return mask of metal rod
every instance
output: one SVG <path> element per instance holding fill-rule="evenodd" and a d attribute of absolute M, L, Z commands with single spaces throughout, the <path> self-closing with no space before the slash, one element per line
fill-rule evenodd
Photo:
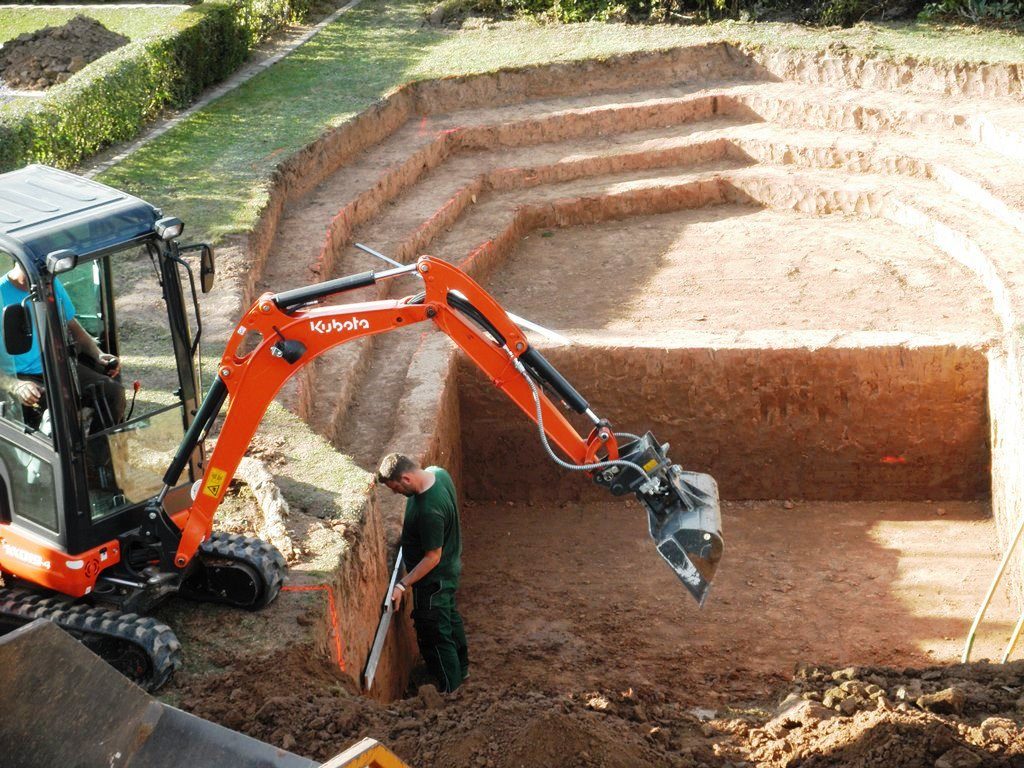
<path fill-rule="evenodd" d="M 962 662 L 966 663 L 969 661 L 977 630 L 987 610 L 996 589 L 1019 542 L 1024 531 L 1024 517 L 1023 515 L 1012 540 L 1008 546 L 1001 563 L 990 585 L 985 597 L 969 630 L 962 656 Z"/>
<path fill-rule="evenodd" d="M 393 269 L 383 271 L 375 274 L 377 280 L 386 279 L 408 273 L 417 271 L 417 264 L 410 264 L 408 265 L 400 265 Z"/>
<path fill-rule="evenodd" d="M 512 313 L 506 311 L 507 316 L 516 324 L 522 328 L 536 332 L 552 340 L 566 344 L 571 344 L 569 339 L 553 331 Z M 406 271 L 412 271 L 406 268 L 415 265 L 404 265 L 397 261 L 362 243 L 353 243 L 354 247 L 368 254 L 380 259 L 397 268 L 402 268 L 402 271 L 396 270 L 377 274 L 378 279 L 394 276 Z M 417 271 L 417 275 L 422 276 Z M 461 296 L 458 292 L 454 293 Z"/>
<path fill-rule="evenodd" d="M 565 344 L 571 344 L 570 340 L 556 332 L 539 325 L 510 312 L 505 312 L 510 319 L 522 328 L 534 331 L 552 340 Z"/>
<path fill-rule="evenodd" d="M 354 247 L 380 259 L 396 267 L 401 267 L 405 265 L 361 243 L 354 243 Z"/>

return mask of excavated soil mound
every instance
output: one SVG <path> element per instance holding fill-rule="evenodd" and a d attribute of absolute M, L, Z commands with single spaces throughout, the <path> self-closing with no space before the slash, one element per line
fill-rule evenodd
<path fill-rule="evenodd" d="M 347 684 L 314 671 L 313 650 L 294 649 L 257 663 L 249 664 L 218 677 L 196 677 L 180 683 L 181 708 L 309 757 L 324 760 L 365 735 L 380 739 L 414 766 L 517 768 L 524 766 L 576 765 L 606 768 L 628 768 L 640 764 L 684 767 L 715 759 L 697 718 L 675 704 L 642 700 L 630 690 L 621 694 L 544 691 L 533 682 L 510 686 L 493 686 L 471 680 L 451 696 L 441 696 L 432 685 L 422 685 L 414 696 L 383 705 L 355 694 Z M 655 715 L 674 725 L 671 733 L 652 719 Z"/>
<path fill-rule="evenodd" d="M 97 20 L 78 14 L 62 26 L 49 26 L 34 32 L 25 33 L 4 44 L 0 50 L 0 77 L 8 86 L 21 89 L 40 90 L 64 82 L 91 62 L 129 42 L 128 38 L 107 29 Z"/>
<path fill-rule="evenodd" d="M 814 667 L 799 670 L 790 691 L 769 722 L 744 734 L 744 743 L 726 751 L 762 766 L 833 768 L 861 766 L 914 766 L 944 768 L 972 768 L 976 766 L 1024 766 L 1024 733 L 1020 730 L 1024 711 L 1024 661 L 1002 665 L 982 663 L 901 670 L 850 667 L 841 669 Z"/>
<path fill-rule="evenodd" d="M 983 663 L 914 669 L 808 667 L 798 671 L 779 706 L 772 703 L 720 711 L 688 708 L 657 691 L 582 691 L 546 690 L 534 683 L 494 687 L 472 680 L 447 698 L 427 684 L 410 697 L 384 706 L 354 694 L 347 685 L 318 671 L 311 649 L 295 649 L 216 677 L 196 678 L 181 682 L 182 708 L 314 759 L 326 759 L 365 735 L 382 740 L 413 765 L 453 768 L 527 768 L 560 765 L 618 768 L 640 765 L 684 767 L 755 765 L 769 767 L 859 768 L 884 765 L 893 768 L 959 768 L 1024 766 L 1024 661 L 1002 666 Z"/>

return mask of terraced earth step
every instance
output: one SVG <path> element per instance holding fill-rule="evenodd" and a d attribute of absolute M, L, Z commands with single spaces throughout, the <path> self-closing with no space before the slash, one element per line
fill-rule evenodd
<path fill-rule="evenodd" d="M 433 254 L 457 262 L 483 243 L 499 238 L 499 232 L 528 207 L 547 206 L 564 209 L 565 213 L 551 212 L 556 221 L 561 214 L 566 224 L 575 223 L 568 209 L 590 199 L 641 195 L 646 191 L 682 189 L 694 184 L 720 179 L 749 191 L 751 204 L 795 209 L 811 213 L 841 212 L 878 215 L 887 196 L 949 206 L 951 218 L 961 217 L 965 224 L 980 220 L 998 237 L 1012 245 L 1014 233 L 1007 224 L 992 219 L 966 200 L 926 180 L 871 174 L 850 174 L 841 169 L 801 168 L 798 172 L 787 168 L 758 165 L 742 166 L 734 161 L 697 165 L 686 169 L 658 169 L 638 174 L 615 174 L 581 179 L 522 190 L 488 192 L 468 208 L 453 227 L 431 245 Z M 721 196 L 735 196 L 738 192 L 718 191 L 710 188 L 690 199 L 684 198 L 652 207 L 648 212 L 691 206 L 701 194 L 709 203 Z M 623 215 L 609 212 L 604 219 Z M 581 212 L 578 216 L 585 217 L 592 214 Z"/>
<path fill-rule="evenodd" d="M 742 81 L 695 87 L 665 88 L 626 95 L 583 96 L 572 99 L 536 101 L 510 107 L 453 113 L 424 119 L 423 126 L 454 133 L 463 145 L 481 148 L 499 144 L 513 146 L 596 132 L 618 132 L 681 122 L 717 114 L 750 120 L 769 120 L 777 123 L 849 131 L 949 134 L 954 132 L 963 143 L 986 145 L 1012 159 L 1021 160 L 1023 107 L 1011 100 L 975 100 L 840 89 L 786 82 Z"/>
<path fill-rule="evenodd" d="M 896 148 L 863 138 L 850 138 L 837 142 L 833 134 L 820 131 L 793 132 L 766 124 L 738 125 L 717 121 L 674 129 L 666 128 L 592 140 L 576 151 L 571 143 L 546 144 L 522 149 L 513 159 L 515 167 L 501 169 L 500 164 L 509 160 L 504 152 L 475 152 L 456 155 L 426 176 L 427 183 L 416 185 L 359 230 L 363 239 L 372 239 L 384 251 L 403 261 L 412 258 L 422 250 L 422 239 L 413 236 L 417 228 L 451 202 L 461 190 L 468 189 L 474 198 L 481 192 L 472 185 L 483 177 L 483 190 L 492 185 L 508 189 L 606 173 L 610 168 L 640 179 L 658 172 L 635 169 L 688 166 L 711 157 L 734 166 L 753 161 L 881 172 L 885 171 L 912 176 L 934 176 L 960 196 L 978 198 L 992 182 L 974 170 L 967 170 L 968 177 L 944 163 L 962 164 L 952 147 L 938 143 L 921 148 L 915 155 L 910 141 L 896 137 Z M 1008 171 L 1006 161 L 981 151 L 978 163 L 997 183 L 1012 175 L 1011 192 L 1024 186 L 1024 180 Z M 982 207 L 1024 231 L 1024 216 L 988 193 L 989 201 Z M 369 258 L 359 250 L 350 247 L 341 253 L 335 275 L 358 271 Z"/>
<path fill-rule="evenodd" d="M 394 433 L 393 415 L 402 396 L 409 360 L 417 342 L 414 334 L 380 337 L 373 348 L 368 372 L 354 390 L 353 405 L 345 416 L 336 444 L 369 468 L 384 436 Z M 736 181 L 769 181 L 785 191 L 773 201 L 777 206 L 798 205 L 797 199 L 802 194 L 821 202 L 823 194 L 846 195 L 845 202 L 855 208 L 854 197 L 859 194 L 874 195 L 870 205 L 878 216 L 887 196 L 894 197 L 892 192 L 878 192 L 877 187 L 886 185 L 889 181 L 881 177 L 858 178 L 854 184 L 829 171 L 814 171 L 794 175 L 771 169 L 752 168 L 738 170 L 729 175 Z M 631 189 L 678 186 L 721 177 L 720 173 L 714 171 L 680 176 L 658 176 L 648 179 L 630 179 Z M 552 194 L 552 187 L 530 190 L 536 198 L 532 201 L 518 201 L 525 206 Z M 515 215 L 501 201 L 488 201 L 484 206 L 493 203 L 495 208 L 511 217 Z M 743 258 L 738 258 L 736 266 L 757 275 L 759 269 L 755 263 L 743 268 Z M 967 220 L 974 219 L 974 212 L 964 208 L 960 213 Z M 509 290 L 510 307 L 522 291 Z M 557 186 L 581 188 L 580 182 Z M 998 234 L 987 243 L 994 246 L 999 240 Z M 833 202 L 826 204 L 839 210 L 841 203 Z M 715 280 L 729 279 L 726 275 L 717 274 Z M 459 221 L 468 224 L 473 214 Z M 979 315 L 988 314 L 980 307 L 976 310 Z M 555 322 L 555 327 L 565 330 L 565 325 Z M 541 279 L 541 283 L 547 285 L 551 279 Z M 558 200 L 566 200 L 566 196 L 558 196 Z"/>
<path fill-rule="evenodd" d="M 325 429 L 346 452 L 357 453 L 356 449 L 344 435 L 365 436 L 368 432 L 364 423 L 394 411 L 387 403 L 400 396 L 404 367 L 395 361 L 406 359 L 408 350 L 397 349 L 397 341 L 380 339 L 351 350 L 343 357 L 325 358 L 316 372 L 316 387 L 329 387 L 337 392 L 338 380 L 348 380 L 349 397 L 336 402 L 347 403 L 350 398 L 352 405 L 324 416 Z M 830 170 L 808 171 L 795 176 L 790 173 L 766 173 L 764 168 L 738 170 L 740 181 L 744 175 L 760 184 L 762 190 L 775 184 L 775 205 L 803 207 L 812 211 L 823 192 L 839 198 L 828 205 L 841 210 L 845 204 L 852 211 L 858 210 L 857 196 L 864 198 L 860 211 L 878 213 L 885 195 L 893 194 L 895 189 L 890 180 L 880 176 L 863 175 L 851 180 Z M 519 208 L 586 196 L 616 194 L 620 196 L 645 190 L 678 188 L 697 180 L 721 177 L 720 171 L 729 169 L 724 165 L 717 168 L 702 167 L 685 173 L 668 175 L 662 170 L 639 175 L 600 177 L 518 191 L 515 201 Z M 469 250 L 492 238 L 496 224 L 504 220 L 510 226 L 509 202 L 500 194 L 492 194 L 457 221 L 453 232 L 431 249 L 438 255 L 456 261 Z M 898 187 L 905 198 L 914 199 L 909 193 L 916 192 L 923 200 L 935 195 L 928 182 L 903 179 Z M 976 220 L 977 212 L 964 208 L 960 215 L 964 223 Z M 996 223 L 992 241 L 997 249 L 1001 234 Z M 946 219 L 956 206 L 952 201 L 947 204 Z M 354 376 L 352 372 L 362 370 L 369 365 L 364 377 Z M 360 453 L 360 460 L 369 460 L 368 456 Z M 358 356 L 362 365 L 352 364 Z M 394 390 L 389 396 L 384 390 Z"/>
<path fill-rule="evenodd" d="M 544 144 L 535 154 L 523 148 L 515 159 L 520 168 L 536 163 L 560 162 L 565 174 L 570 175 L 588 159 L 595 164 L 602 157 L 611 164 L 616 156 L 621 156 L 623 166 L 673 162 L 671 154 L 682 150 L 683 136 L 693 137 L 704 134 L 710 140 L 716 135 L 708 132 L 712 124 L 699 123 L 678 128 L 667 127 L 624 134 L 612 140 L 607 137 L 592 139 L 570 156 L 574 162 L 565 162 L 567 147 L 561 142 Z M 993 153 L 980 151 L 978 161 L 982 168 L 975 172 L 956 168 L 954 147 L 948 141 L 940 139 L 924 144 L 917 137 L 911 140 L 898 136 L 886 137 L 895 150 L 888 155 L 890 165 L 897 169 L 902 165 L 914 165 L 914 158 L 923 156 L 927 162 L 951 165 L 955 172 L 972 177 L 976 183 L 985 184 L 985 179 L 1009 179 L 1014 206 L 1018 204 L 1024 183 L 1017 181 L 1024 175 L 1017 173 L 1013 164 Z M 288 256 L 284 259 L 293 269 L 297 262 L 310 261 L 317 244 L 324 250 L 323 220 L 330 213 L 332 219 L 337 213 L 328 202 L 332 197 L 323 189 L 311 198 L 311 207 L 300 215 L 291 212 L 284 222 L 275 249 L 284 250 Z M 733 120 L 712 123 L 721 130 L 721 138 L 740 141 L 747 135 L 767 134 L 779 141 L 787 141 L 798 152 L 809 144 L 820 153 L 828 150 L 829 132 L 803 130 L 791 136 L 769 126 L 739 125 Z M 462 154 L 451 157 L 432 173 L 431 194 L 438 194 L 437 175 L 448 167 L 454 170 L 471 165 L 477 167 L 488 164 L 486 158 L 495 152 L 469 155 Z M 858 148 L 856 136 L 844 140 L 856 148 L 844 150 L 838 154 L 855 152 L 880 157 L 887 153 L 876 151 L 877 144 L 862 144 Z M 652 143 L 658 143 L 660 138 L 663 144 L 657 149 L 662 159 L 651 159 Z M 273 268 L 269 266 L 266 281 L 273 281 L 277 276 Z M 331 271 L 335 274 L 349 271 L 346 263 Z M 373 174 L 363 168 L 360 174 L 364 183 Z M 295 251 L 298 246 L 304 251 L 305 259 Z M 378 176 L 375 186 L 381 186 L 383 181 Z M 381 158 L 363 158 L 372 163 Z M 911 154 L 903 155 L 916 147 L 917 151 Z M 788 147 L 783 153 L 795 154 Z M 998 183 L 990 180 L 988 186 Z"/>
<path fill-rule="evenodd" d="M 860 108 L 865 113 L 877 112 L 908 115 L 989 114 L 1002 124 L 1022 109 L 1018 100 L 1007 98 L 978 99 L 874 90 L 830 87 L 796 82 L 734 78 L 673 86 L 663 86 L 627 92 L 611 92 L 532 100 L 509 105 L 427 115 L 420 119 L 424 128 L 447 130 L 502 124 L 545 116 L 567 116 L 614 110 L 635 111 L 643 107 L 655 109 L 683 100 L 690 100 L 714 95 L 748 98 L 798 100 L 824 106 L 841 105 Z"/>
<path fill-rule="evenodd" d="M 370 258 L 347 244 L 361 239 L 404 261 L 426 250 L 458 262 L 486 246 L 496 230 L 509 230 L 509 209 L 556 205 L 580 207 L 583 198 L 636 197 L 639 202 L 610 215 L 632 215 L 652 204 L 641 196 L 671 197 L 696 179 L 707 181 L 716 174 L 742 172 L 743 165 L 797 166 L 831 189 L 814 194 L 836 197 L 823 205 L 845 209 L 844 196 L 860 199 L 860 212 L 878 214 L 882 197 L 897 188 L 917 196 L 979 198 L 965 205 L 984 221 L 992 218 L 1023 231 L 1024 178 L 1013 157 L 1013 118 L 1024 111 L 1004 100 L 967 100 L 810 87 L 804 84 L 738 80 L 651 89 L 641 92 L 584 95 L 422 117 L 412 120 L 350 162 L 286 212 L 262 281 L 267 287 L 300 284 L 370 268 Z M 354 426 L 383 418 L 376 405 L 404 376 L 394 346 L 412 343 L 378 338 L 354 343 L 319 361 L 306 377 L 303 394 L 295 394 L 318 428 L 338 445 L 359 451 L 349 435 L 364 433 Z M 736 176 L 754 185 L 753 203 L 773 184 L 765 176 Z M 813 211 L 823 204 L 808 192 L 804 201 L 773 202 Z M 1010 137 L 1010 146 L 987 150 Z M 664 210 L 689 202 L 661 203 Z M 721 194 L 708 187 L 703 196 Z M 380 293 L 364 291 L 363 299 Z M 599 220 L 607 211 L 590 214 Z"/>
<path fill-rule="evenodd" d="M 705 113 L 680 110 L 678 106 L 719 99 L 725 93 L 731 106 L 725 111 L 742 112 L 749 120 L 751 104 L 774 119 L 804 129 L 809 121 L 835 128 L 848 127 L 850 119 L 856 124 L 864 107 L 848 93 L 819 88 L 817 96 L 809 95 L 806 87 L 785 83 L 761 83 L 754 85 L 743 83 L 712 89 L 681 88 L 682 96 L 664 96 L 665 89 L 660 89 L 656 98 L 650 93 L 634 94 L 628 99 L 610 99 L 608 94 L 551 102 L 536 102 L 472 114 L 473 120 L 463 123 L 459 114 L 439 117 L 436 124 L 407 125 L 320 187 L 306 201 L 308 210 L 298 217 L 290 209 L 282 227 L 280 242 L 274 246 L 292 252 L 295 242 L 302 242 L 307 260 L 316 244 L 324 239 L 322 221 L 338 213 L 338 184 L 348 190 L 382 187 L 382 174 L 412 153 L 421 152 L 431 156 L 422 171 L 442 163 L 452 149 L 439 145 L 436 129 L 450 123 L 457 126 L 452 130 L 466 132 L 473 126 L 486 128 L 483 145 L 488 146 L 495 142 L 519 146 L 562 136 L 565 132 L 545 135 L 540 127 L 553 121 L 566 122 L 571 115 L 580 123 L 570 134 L 612 130 L 616 133 L 637 129 L 636 120 L 624 119 L 624 110 L 643 113 L 640 127 L 650 122 L 673 125 L 693 119 L 703 120 L 716 114 L 716 107 Z M 934 119 L 945 129 L 958 120 L 946 111 L 919 118 L 926 125 Z M 514 125 L 500 123 L 501 116 L 530 113 Z M 569 103 L 579 104 L 588 101 L 588 106 L 575 110 L 551 110 Z M 474 145 L 481 137 L 470 140 L 465 136 L 456 143 Z M 930 99 L 928 104 L 948 107 L 948 101 Z M 277 278 L 273 266 L 268 266 L 267 280 Z M 296 257 L 302 254 L 290 253 L 286 261 L 294 266 Z M 407 180 L 391 193 L 400 192 L 413 181 Z M 901 118 L 894 112 L 888 119 L 897 124 Z M 885 100 L 886 94 L 874 94 L 867 98 Z M 322 223 L 310 226 L 311 217 Z M 828 105 L 824 113 L 815 106 Z M 911 110 L 903 110 L 900 115 L 911 115 Z"/>
<path fill-rule="evenodd" d="M 368 471 L 375 471 L 380 459 L 389 451 L 390 439 L 395 430 L 397 404 L 405 391 L 410 361 L 425 331 L 433 332 L 433 327 L 421 329 L 410 328 L 382 337 L 374 346 L 364 373 L 356 382 L 346 409 L 335 411 L 332 442 L 339 450 L 352 457 L 353 461 Z"/>

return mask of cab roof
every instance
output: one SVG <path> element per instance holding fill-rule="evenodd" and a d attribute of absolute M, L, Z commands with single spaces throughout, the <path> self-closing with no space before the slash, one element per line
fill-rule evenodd
<path fill-rule="evenodd" d="M 39 270 L 44 265 L 47 254 L 57 250 L 70 250 L 82 257 L 153 233 L 154 224 L 161 216 L 160 210 L 138 198 L 94 181 L 43 165 L 31 165 L 0 175 L 0 249 L 16 257 L 29 260 Z"/>

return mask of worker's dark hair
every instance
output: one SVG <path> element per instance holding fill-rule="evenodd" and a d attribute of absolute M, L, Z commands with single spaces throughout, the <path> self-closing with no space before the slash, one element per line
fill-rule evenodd
<path fill-rule="evenodd" d="M 376 478 L 378 483 L 393 482 L 399 481 L 400 475 L 419 469 L 419 465 L 416 461 L 405 455 L 400 453 L 391 453 L 383 458 L 379 466 Z"/>

